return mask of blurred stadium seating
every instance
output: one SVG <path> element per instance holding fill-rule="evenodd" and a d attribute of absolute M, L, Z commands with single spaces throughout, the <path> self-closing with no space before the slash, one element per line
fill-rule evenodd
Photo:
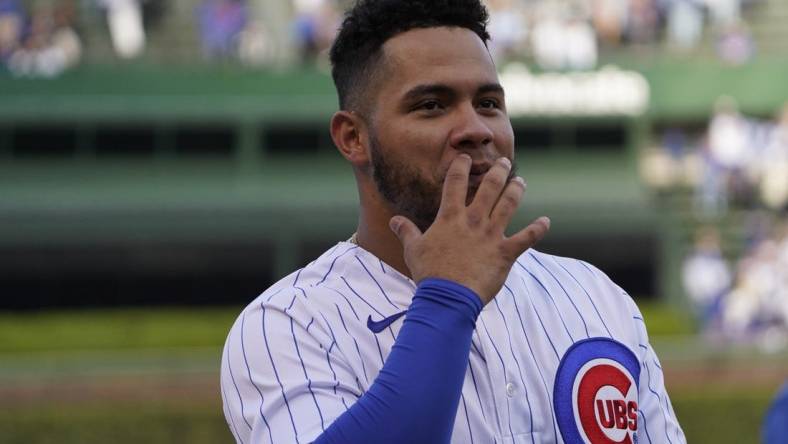
<path fill-rule="evenodd" d="M 237 61 L 205 61 L 201 56 L 196 17 L 199 2 L 150 2 L 151 17 L 145 52 L 134 60 L 121 60 L 113 52 L 101 9 L 80 4 L 75 24 L 85 41 L 81 64 L 55 78 L 13 78 L 7 74 L 0 86 L 0 139 L 3 223 L 0 238 L 5 288 L 24 290 L 28 298 L 0 301 L 5 306 L 161 303 L 220 303 L 246 301 L 271 280 L 303 262 L 326 245 L 349 234 L 355 219 L 352 181 L 331 147 L 326 122 L 336 104 L 330 80 L 320 69 L 286 70 L 245 66 Z M 651 104 L 644 115 L 523 115 L 514 117 L 520 167 L 531 184 L 524 217 L 550 213 L 557 226 L 542 248 L 582 257 L 599 264 L 634 295 L 677 295 L 675 256 L 668 240 L 676 234 L 674 216 L 655 205 L 636 173 L 638 151 L 660 127 L 703 124 L 716 97 L 723 93 L 739 98 L 746 113 L 768 115 L 778 108 L 788 88 L 775 81 L 788 66 L 775 45 L 764 44 L 757 58 L 744 66 L 728 67 L 706 46 L 691 58 L 666 51 L 620 47 L 601 54 L 600 64 L 611 62 L 625 69 L 641 72 L 651 86 Z M 787 8 L 775 1 L 758 3 L 746 12 L 756 18 L 758 45 L 775 40 L 774 17 L 784 17 Z M 288 5 L 250 2 L 250 8 L 269 25 L 287 22 Z M 103 295 L 97 299 L 81 291 L 88 282 Z M 230 286 L 234 291 L 217 292 L 216 287 Z"/>
<path fill-rule="evenodd" d="M 0 1 L 0 29 L 4 12 L 16 8 L 24 13 L 22 37 L 31 33 L 31 17 L 64 8 L 53 22 L 74 30 L 80 42 L 76 62 L 56 71 L 15 68 L 0 39 L 0 312 L 0 359 L 12 363 L 0 369 L 0 393 L 23 406 L 21 415 L 0 419 L 0 434 L 16 429 L 15 442 L 47 442 L 47 432 L 67 434 L 71 442 L 103 442 L 113 433 L 105 426 L 92 435 L 74 431 L 110 421 L 100 406 L 113 400 L 111 386 L 132 406 L 117 427 L 128 432 L 130 442 L 179 442 L 175 430 L 187 423 L 192 442 L 215 442 L 224 430 L 211 384 L 225 327 L 238 307 L 281 276 L 308 261 L 327 246 L 350 235 L 356 225 L 356 192 L 350 170 L 331 146 L 327 123 L 337 103 L 326 67 L 322 29 L 337 18 L 317 6 L 335 2 L 333 12 L 350 2 L 191 0 Z M 747 252 L 749 207 L 733 206 L 721 216 L 703 219 L 694 211 L 692 185 L 667 186 L 643 170 L 650 152 L 659 151 L 666 132 L 676 129 L 703 139 L 715 103 L 722 94 L 735 99 L 743 115 L 766 122 L 788 101 L 788 2 L 781 0 L 744 1 L 742 15 L 754 52 L 739 60 L 720 56 L 721 30 L 707 25 L 696 48 L 676 49 L 666 38 L 664 9 L 655 36 L 643 38 L 624 33 L 619 42 L 600 37 L 594 70 L 551 72 L 539 66 L 533 53 L 516 45 L 499 62 L 502 70 L 513 62 L 526 64 L 529 78 L 564 82 L 600 74 L 607 65 L 647 81 L 648 104 L 641 112 L 559 112 L 565 97 L 555 93 L 557 108 L 513 114 L 518 166 L 530 185 L 516 224 L 547 213 L 554 227 L 539 249 L 586 259 L 606 272 L 654 312 L 652 327 L 669 382 L 680 388 L 675 408 L 695 442 L 756 442 L 755 423 L 780 379 L 788 377 L 785 353 L 765 356 L 685 337 L 693 331 L 692 321 L 671 319 L 690 308 L 679 274 L 698 227 L 712 225 L 721 231 L 724 256 L 733 261 Z M 151 328 L 138 343 L 127 343 L 147 317 L 132 309 L 128 314 L 66 311 L 63 320 L 38 316 L 41 309 L 147 306 L 154 305 L 230 305 L 192 323 L 172 323 L 190 334 L 160 343 L 176 330 Z M 200 392 L 196 406 L 187 407 L 151 393 L 155 407 L 148 416 L 135 416 L 134 378 L 150 393 L 171 388 L 179 400 Z M 138 6 L 145 37 L 118 43 L 117 29 L 135 28 L 134 14 L 124 12 L 129 3 Z M 64 417 L 58 409 L 83 388 L 94 395 L 83 412 Z M 750 383 L 752 391 L 709 395 L 704 380 L 717 385 Z M 22 331 L 57 331 L 67 339 L 48 347 Z M 63 380 L 72 385 L 54 393 L 55 405 L 48 410 L 36 403 Z M 727 429 L 707 419 L 747 411 Z M 530 32 L 533 7 L 542 2 L 508 1 L 525 13 Z M 103 326 L 69 336 L 69 322 Z M 97 352 L 112 347 L 132 349 L 140 358 Z M 622 94 L 613 83 L 597 94 L 603 101 Z M 14 391 L 19 381 L 30 381 L 37 392 Z M 183 350 L 187 357 L 168 360 L 171 350 Z M 72 356 L 67 351 L 83 347 L 96 351 Z M 44 368 L 37 377 L 26 377 L 31 368 Z M 771 211 L 770 219 L 784 219 L 785 213 Z M 151 435 L 137 434 L 151 422 Z M 106 333 L 123 324 L 117 337 Z M 116 325 L 96 321 L 108 316 Z M 718 425 L 719 435 L 706 435 Z"/>

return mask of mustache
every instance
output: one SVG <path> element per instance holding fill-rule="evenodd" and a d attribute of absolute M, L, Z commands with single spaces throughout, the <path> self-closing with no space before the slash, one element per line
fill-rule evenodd
<path fill-rule="evenodd" d="M 508 182 L 515 178 L 518 174 L 518 168 L 517 164 L 511 158 L 512 165 L 507 178 L 507 182 Z M 438 183 L 443 184 L 445 180 L 448 169 L 442 173 L 440 177 L 438 177 Z M 490 162 L 491 164 L 494 160 Z"/>
<path fill-rule="evenodd" d="M 507 178 L 507 182 L 512 180 L 513 178 L 517 176 L 517 164 L 511 159 L 509 160 L 512 160 L 512 165 L 509 173 Z"/>

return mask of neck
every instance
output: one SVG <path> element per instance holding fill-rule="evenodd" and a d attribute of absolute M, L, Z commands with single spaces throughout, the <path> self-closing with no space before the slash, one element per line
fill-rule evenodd
<path fill-rule="evenodd" d="M 368 251 L 405 276 L 412 277 L 405 262 L 403 254 L 403 248 L 399 240 L 389 227 L 389 220 L 394 215 L 384 203 L 377 199 L 366 196 L 362 193 L 360 198 L 361 202 L 361 210 L 357 232 L 357 241 L 358 245 Z"/>

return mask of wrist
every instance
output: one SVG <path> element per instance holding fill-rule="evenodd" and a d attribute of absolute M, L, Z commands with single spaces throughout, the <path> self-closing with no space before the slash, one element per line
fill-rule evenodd
<path fill-rule="evenodd" d="M 456 305 L 464 306 L 469 310 L 468 313 L 472 314 L 474 321 L 484 306 L 484 301 L 475 290 L 467 286 L 456 281 L 444 278 L 432 277 L 422 279 L 418 284 L 416 295 L 435 300 L 437 302 L 449 303 Z"/>

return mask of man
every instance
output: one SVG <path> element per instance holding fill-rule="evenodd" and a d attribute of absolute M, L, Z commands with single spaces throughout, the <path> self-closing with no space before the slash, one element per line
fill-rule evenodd
<path fill-rule="evenodd" d="M 649 345 L 643 320 L 631 299 L 597 269 L 578 261 L 546 255 L 530 249 L 549 229 L 549 220 L 543 217 L 509 237 L 504 233 L 524 191 L 524 181 L 512 173 L 514 142 L 502 89 L 487 48 L 486 11 L 477 0 L 361 0 L 347 15 L 330 55 L 341 108 L 331 119 L 331 134 L 338 149 L 353 167 L 361 202 L 358 233 L 268 289 L 243 311 L 229 334 L 222 358 L 222 392 L 228 425 L 239 443 L 327 442 L 354 443 L 685 442 L 665 391 L 658 361 Z"/>
<path fill-rule="evenodd" d="M 772 444 L 784 442 L 788 433 L 788 381 L 786 381 L 779 390 L 770 405 L 764 417 L 761 432 L 761 442 L 764 444 Z"/>

